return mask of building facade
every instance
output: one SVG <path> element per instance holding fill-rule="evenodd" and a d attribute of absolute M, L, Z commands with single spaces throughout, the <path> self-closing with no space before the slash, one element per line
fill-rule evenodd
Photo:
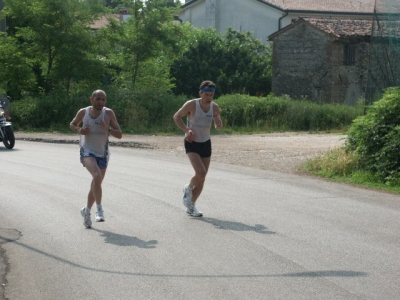
<path fill-rule="evenodd" d="M 218 32 L 223 33 L 229 28 L 242 32 L 247 31 L 252 32 L 254 37 L 261 40 L 264 43 L 268 43 L 268 36 L 291 24 L 292 22 L 300 17 L 325 18 L 372 18 L 374 9 L 375 0 L 360 0 L 356 1 L 340 0 L 273 0 L 186 0 L 179 15 L 180 20 L 191 23 L 194 26 L 200 28 L 215 28 Z"/>
<path fill-rule="evenodd" d="M 344 103 L 353 105 L 364 96 L 366 88 L 368 74 L 370 42 L 372 26 L 372 20 L 336 19 L 302 18 L 274 34 L 269 38 L 273 43 L 273 67 L 272 92 L 277 95 L 288 95 L 294 98 L 307 98 L 315 102 L 326 103 Z"/>

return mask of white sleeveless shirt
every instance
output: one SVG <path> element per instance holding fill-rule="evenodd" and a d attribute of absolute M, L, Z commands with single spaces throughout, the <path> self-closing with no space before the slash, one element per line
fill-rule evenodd
<path fill-rule="evenodd" d="M 213 117 L 213 108 L 214 104 L 211 102 L 208 112 L 203 111 L 200 105 L 200 99 L 195 99 L 196 106 L 196 110 L 194 115 L 192 119 L 187 119 L 187 126 L 192 130 L 194 134 L 195 142 L 207 142 L 210 138 L 210 130 L 212 125 Z"/>
<path fill-rule="evenodd" d="M 97 157 L 108 158 L 110 154 L 108 144 L 109 146 L 109 132 L 102 129 L 100 125 L 100 121 L 104 120 L 106 109 L 106 107 L 103 108 L 101 113 L 98 118 L 94 119 L 90 118 L 89 112 L 91 107 L 90 106 L 86 108 L 85 113 L 83 120 L 83 127 L 89 126 L 89 134 L 80 136 L 80 156 L 87 156 L 91 153 Z"/>

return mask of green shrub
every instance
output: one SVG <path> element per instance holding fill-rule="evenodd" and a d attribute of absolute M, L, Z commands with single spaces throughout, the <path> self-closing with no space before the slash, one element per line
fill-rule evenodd
<path fill-rule="evenodd" d="M 89 99 L 90 95 L 76 95 L 72 96 L 60 95 L 53 93 L 39 98 L 26 98 L 22 100 L 13 101 L 10 106 L 10 112 L 13 118 L 13 125 L 16 129 L 31 130 L 45 130 L 49 131 L 58 130 L 64 131 L 69 130 L 69 124 L 77 112 L 79 108 L 90 105 Z"/>
<path fill-rule="evenodd" d="M 184 96 L 177 96 L 167 93 L 154 90 L 142 89 L 144 90 L 114 89 L 111 88 L 107 90 L 107 105 L 114 110 L 121 126 L 126 132 L 135 133 L 141 133 L 158 132 L 169 133 L 176 132 L 176 126 L 172 118 L 173 114 L 185 103 L 186 99 Z"/>
<path fill-rule="evenodd" d="M 287 131 L 285 130 L 300 131 L 336 130 L 345 128 L 358 116 L 362 114 L 362 110 L 358 107 L 330 104 L 319 104 L 304 100 L 293 100 L 288 97 L 279 97 L 272 95 L 265 97 L 256 97 L 238 94 L 222 96 L 214 101 L 219 104 L 224 127 L 222 133 Z M 185 96 L 177 96 L 155 88 L 128 89 L 109 86 L 104 88 L 107 94 L 107 106 L 114 110 L 121 126 L 126 133 L 163 133 L 168 134 L 181 132 L 173 121 L 172 116 L 189 98 Z M 72 95 L 54 92 L 39 98 L 27 98 L 18 101 L 12 102 L 11 111 L 16 129 L 58 131 L 69 131 L 69 124 L 79 109 L 90 105 L 89 99 L 93 90 L 88 90 Z"/>
<path fill-rule="evenodd" d="M 381 181 L 391 185 L 395 185 L 400 183 L 400 87 L 386 89 L 382 99 L 376 102 L 368 109 L 367 114 L 356 119 L 349 129 L 346 147 L 348 151 L 354 151 L 359 155 L 362 160 L 364 169 L 369 170 L 378 176 Z"/>
<path fill-rule="evenodd" d="M 261 98 L 238 94 L 222 96 L 215 101 L 220 105 L 222 116 L 225 126 L 234 128 L 241 127 L 249 127 L 268 131 L 279 130 L 308 131 L 317 131 L 324 130 L 341 129 L 349 125 L 358 116 L 362 114 L 362 109 L 359 107 L 354 107 L 346 105 L 332 104 L 320 104 L 305 100 L 293 100 L 288 97 L 278 97 L 271 95 Z"/>

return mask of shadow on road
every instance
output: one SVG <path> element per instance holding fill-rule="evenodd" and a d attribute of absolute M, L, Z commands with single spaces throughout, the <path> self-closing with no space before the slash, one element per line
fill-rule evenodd
<path fill-rule="evenodd" d="M 166 277 L 175 278 L 257 278 L 280 277 L 361 277 L 368 276 L 368 273 L 355 271 L 343 270 L 325 270 L 289 273 L 277 274 L 270 274 L 266 273 L 252 274 L 183 274 L 153 273 L 131 272 L 102 269 L 82 265 L 58 256 L 33 247 L 25 244 L 17 240 L 21 234 L 17 231 L 0 228 L 0 245 L 8 242 L 13 243 L 31 251 L 74 267 L 95 272 L 121 275 L 149 277 L 158 277 L 162 278 Z M 106 231 L 96 230 L 104 236 L 117 244 L 115 245 L 127 246 L 131 244 L 135 246 L 152 244 L 157 241 L 144 242 L 137 238 L 111 233 Z M 115 239 L 127 239 L 123 242 L 114 240 Z M 5 279 L 5 274 L 0 274 L 0 278 Z M 2 293 L 2 289 L 0 289 L 0 297 Z M 3 287 L 3 293 L 4 291 L 4 284 Z"/>
<path fill-rule="evenodd" d="M 277 232 L 270 231 L 266 229 L 269 229 L 265 226 L 261 224 L 256 224 L 252 226 L 238 222 L 221 220 L 213 218 L 210 218 L 205 217 L 201 218 L 196 218 L 196 220 L 202 221 L 213 225 L 218 229 L 222 229 L 236 231 L 254 231 L 258 233 L 265 234 L 274 234 Z"/>
<path fill-rule="evenodd" d="M 92 230 L 96 231 L 100 233 L 102 237 L 105 237 L 105 243 L 112 244 L 119 246 L 135 246 L 141 248 L 155 248 L 155 246 L 158 242 L 155 240 L 145 241 L 138 238 L 125 235 L 123 235 L 111 232 L 92 228 Z"/>

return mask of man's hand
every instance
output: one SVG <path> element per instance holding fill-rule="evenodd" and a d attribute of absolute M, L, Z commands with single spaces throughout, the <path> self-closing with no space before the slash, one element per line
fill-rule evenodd
<path fill-rule="evenodd" d="M 222 121 L 220 117 L 218 116 L 214 118 L 214 121 L 215 127 L 217 130 L 221 130 L 222 128 Z"/>
<path fill-rule="evenodd" d="M 188 129 L 186 133 L 186 138 L 185 136 L 186 141 L 191 142 L 193 142 L 195 138 L 193 131 L 190 129 Z"/>
<path fill-rule="evenodd" d="M 79 132 L 81 135 L 85 135 L 89 134 L 90 130 L 89 129 L 90 125 L 82 125 L 84 126 L 80 128 Z"/>

